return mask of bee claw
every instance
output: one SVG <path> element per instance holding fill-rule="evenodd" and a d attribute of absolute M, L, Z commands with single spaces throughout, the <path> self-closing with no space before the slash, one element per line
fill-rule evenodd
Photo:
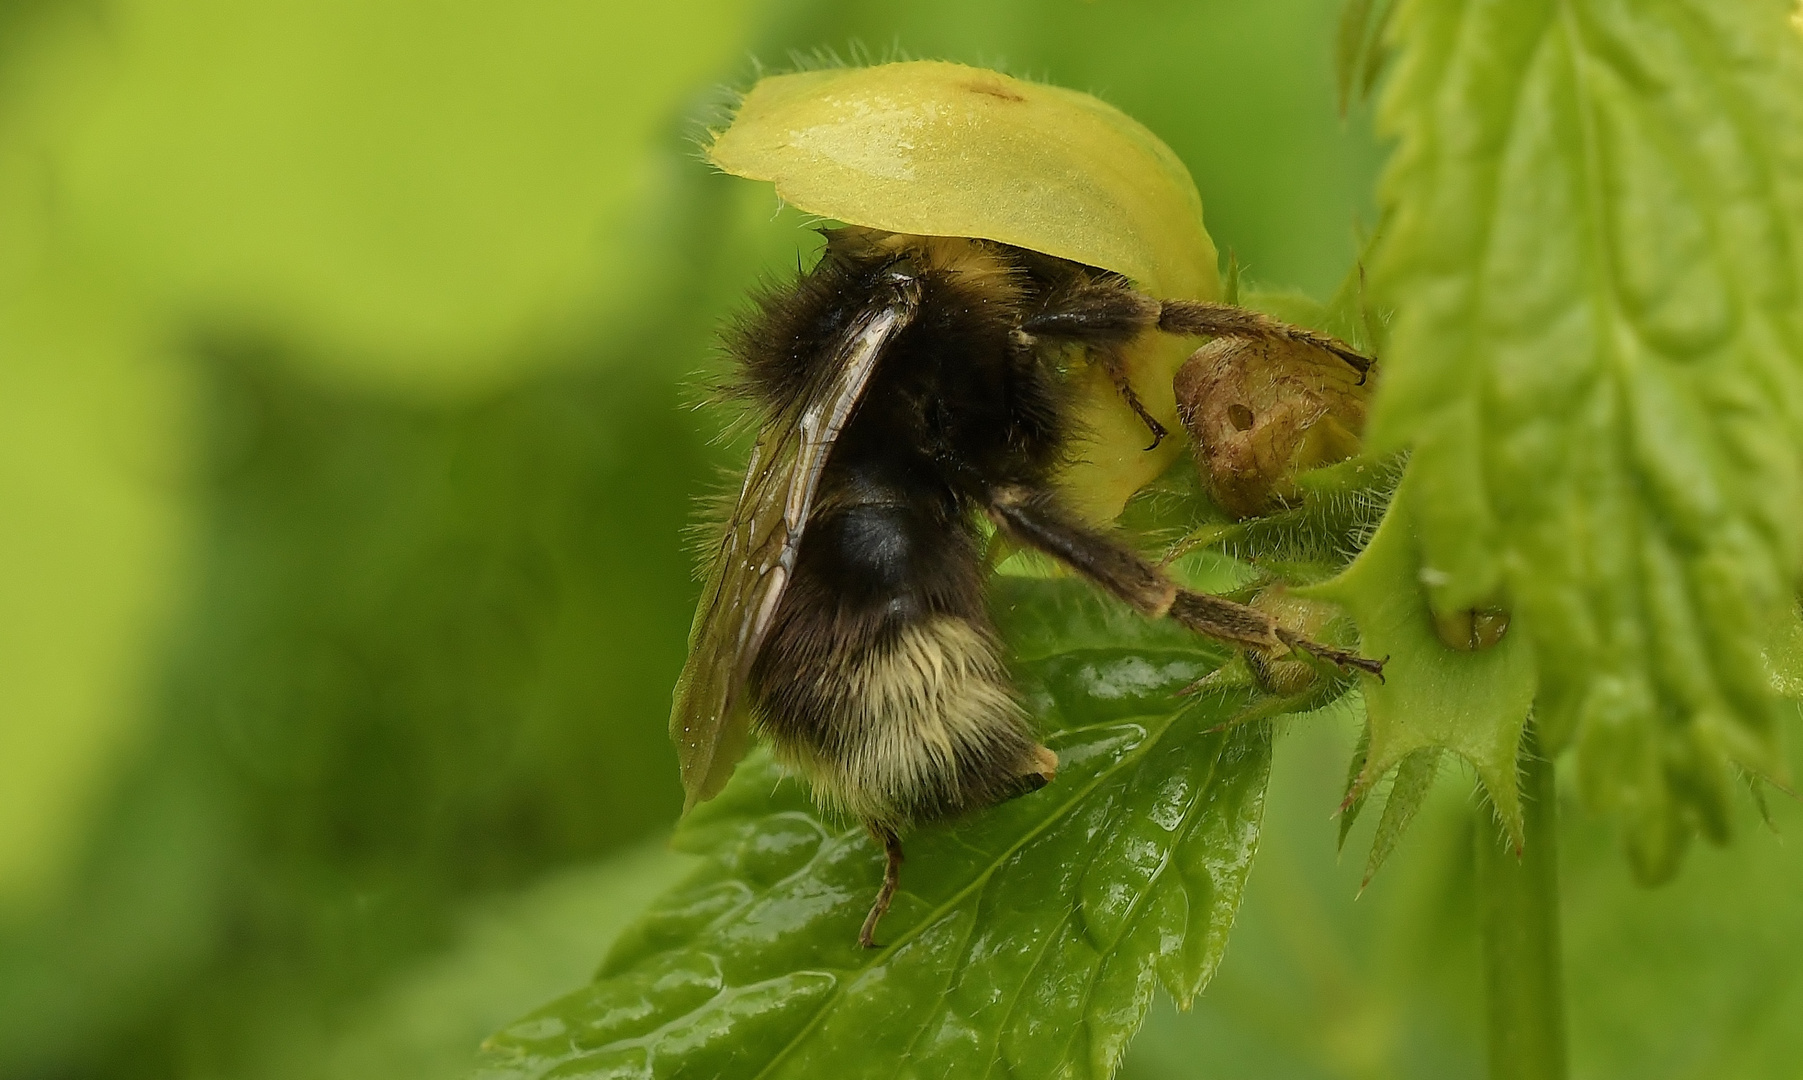
<path fill-rule="evenodd" d="M 1316 657 L 1333 664 L 1344 674 L 1357 669 L 1373 676 L 1384 683 L 1384 666 L 1389 662 L 1389 655 L 1380 660 L 1369 659 L 1354 652 L 1327 646 L 1299 635 L 1279 632 L 1281 640 L 1291 648 L 1303 650 Z"/>
<path fill-rule="evenodd" d="M 886 860 L 883 881 L 875 900 L 859 932 L 858 943 L 864 949 L 874 949 L 880 947 L 874 938 L 874 931 L 879 921 L 889 909 L 899 885 L 899 872 L 903 857 L 900 839 L 893 830 L 880 826 L 871 826 L 871 833 L 884 845 Z"/>
<path fill-rule="evenodd" d="M 1134 404 L 1138 406 L 1137 410 L 1141 419 L 1152 435 L 1152 443 L 1144 449 L 1148 452 L 1157 448 L 1169 433 L 1167 428 L 1160 422 L 1143 409 L 1136 400 Z"/>

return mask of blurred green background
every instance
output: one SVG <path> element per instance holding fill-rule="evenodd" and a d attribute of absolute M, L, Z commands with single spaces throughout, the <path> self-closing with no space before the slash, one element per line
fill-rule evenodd
<path fill-rule="evenodd" d="M 956 58 L 1099 93 L 1163 135 L 1196 175 L 1214 237 L 1262 283 L 1326 294 L 1349 268 L 1383 155 L 1365 107 L 1337 116 L 1331 62 L 1337 0 L 926 0 L 922 2 L 529 0 L 511 5 L 395 0 L 0 0 L 0 1078 L 458 1077 L 481 1035 L 585 978 L 619 925 L 684 868 L 658 844 L 681 804 L 663 724 L 694 598 L 682 536 L 693 499 L 732 461 L 696 388 L 720 370 L 712 333 L 752 282 L 791 270 L 811 239 L 766 189 L 709 173 L 694 137 L 756 73 L 817 54 Z M 1466 776 L 1449 775 L 1399 856 L 1357 901 L 1362 830 L 1336 865 L 1332 821 L 1356 718 L 1299 719 L 1280 747 L 1264 848 L 1223 974 L 1191 1015 L 1159 1004 L 1127 1067 L 1130 1077 L 1462 1077 L 1482 1074 L 1467 857 L 1475 815 Z M 1576 1073 L 1585 1077 L 1803 1077 L 1803 856 L 1749 819 L 1736 847 L 1697 853 L 1677 884 L 1650 894 L 1630 887 L 1606 830 L 1570 810 L 1565 834 L 1566 928 Z M 1803 832 L 1803 811 L 1775 806 L 1781 835 Z"/>

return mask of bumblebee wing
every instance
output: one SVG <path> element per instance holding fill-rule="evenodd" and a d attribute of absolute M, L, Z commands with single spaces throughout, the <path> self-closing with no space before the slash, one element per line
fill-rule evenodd
<path fill-rule="evenodd" d="M 920 300 L 916 281 L 897 274 L 892 288 L 862 310 L 835 345 L 837 357 L 817 384 L 767 420 L 753 448 L 743 487 L 714 554 L 690 635 L 688 657 L 675 691 L 670 733 L 677 746 L 687 809 L 719 793 L 746 749 L 750 717 L 741 693 L 790 579 L 818 484 L 831 448 L 858 403 L 885 348 L 912 321 Z"/>

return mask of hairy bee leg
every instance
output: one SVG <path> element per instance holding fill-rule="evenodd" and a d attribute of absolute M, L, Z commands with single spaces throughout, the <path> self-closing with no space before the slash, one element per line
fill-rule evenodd
<path fill-rule="evenodd" d="M 1150 413 L 1130 381 L 1125 363 L 1117 350 L 1117 345 L 1130 340 L 1132 334 L 1120 332 L 1110 324 L 1101 335 L 1087 334 L 1081 336 L 1092 348 L 1092 356 L 1104 369 L 1122 400 L 1146 427 L 1153 440 L 1145 449 L 1149 451 L 1157 448 L 1169 433 L 1168 429 Z M 1031 350 L 1037 341 L 1035 335 L 1023 329 L 1014 331 L 1014 346 L 1020 349 Z M 1055 331 L 1047 336 L 1055 337 L 1069 337 Z"/>
<path fill-rule="evenodd" d="M 1363 376 L 1369 373 L 1374 361 L 1337 337 L 1277 320 L 1256 311 L 1231 305 L 1201 301 L 1170 300 L 1160 303 L 1157 325 L 1165 333 L 1196 336 L 1234 337 L 1303 343 L 1334 354 Z"/>
<path fill-rule="evenodd" d="M 1106 352 L 1153 328 L 1173 335 L 1246 338 L 1303 343 L 1332 353 L 1361 374 L 1361 382 L 1374 362 L 1338 337 L 1283 322 L 1247 308 L 1214 302 L 1179 300 L 1160 301 L 1131 290 L 1117 279 L 1097 281 L 1063 294 L 1050 307 L 1023 320 L 1020 330 L 1027 335 L 1079 341 Z"/>
<path fill-rule="evenodd" d="M 1055 557 L 1150 617 L 1168 617 L 1204 636 L 1265 651 L 1280 652 L 1295 649 L 1317 656 L 1342 668 L 1362 670 L 1381 677 L 1383 663 L 1307 639 L 1284 628 L 1270 614 L 1232 600 L 1179 587 L 1142 556 L 1103 533 L 1077 521 L 1062 512 L 1048 495 L 1020 488 L 1004 488 L 992 493 L 990 513 L 1000 528 L 1019 541 Z"/>
<path fill-rule="evenodd" d="M 871 833 L 884 847 L 886 858 L 884 877 L 876 898 L 859 932 L 858 943 L 866 949 L 878 947 L 874 937 L 874 931 L 879 921 L 889 909 L 899 885 L 899 871 L 904 857 L 899 837 L 893 830 L 880 826 L 870 826 Z"/>
<path fill-rule="evenodd" d="M 1356 653 L 1323 644 L 1279 627 L 1279 636 L 1291 647 L 1309 654 L 1334 665 L 1343 671 L 1355 669 L 1364 671 L 1376 677 L 1380 682 L 1384 681 L 1383 668 L 1388 659 L 1375 660 L 1361 656 Z"/>
<path fill-rule="evenodd" d="M 1287 646 L 1282 629 L 1273 617 L 1255 608 L 1221 597 L 1179 588 L 1167 616 L 1196 633 L 1220 640 L 1252 646 L 1263 650 L 1280 651 Z"/>
<path fill-rule="evenodd" d="M 1139 611 L 1154 618 L 1167 615 L 1182 590 L 1147 560 L 1104 534 L 1073 521 L 1056 508 L 1045 494 L 1018 487 L 1001 488 L 991 494 L 989 512 L 996 525 L 1017 541 L 1054 557 L 1103 586 Z"/>
<path fill-rule="evenodd" d="M 1116 350 L 1103 348 L 1095 351 L 1102 365 L 1112 381 L 1118 394 L 1147 428 L 1153 441 L 1144 450 L 1149 451 L 1157 448 L 1168 433 L 1168 429 L 1149 413 L 1130 381 L 1124 362 Z"/>

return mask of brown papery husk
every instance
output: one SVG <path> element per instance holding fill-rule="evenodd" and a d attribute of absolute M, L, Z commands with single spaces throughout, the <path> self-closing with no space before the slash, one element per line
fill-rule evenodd
<path fill-rule="evenodd" d="M 1304 471 L 1354 456 L 1360 448 L 1370 382 L 1339 357 L 1313 346 L 1290 341 L 1219 338 L 1195 351 L 1173 380 L 1179 418 L 1191 436 L 1192 452 L 1211 497 L 1227 512 L 1243 518 L 1273 512 L 1298 498 L 1294 477 Z"/>

